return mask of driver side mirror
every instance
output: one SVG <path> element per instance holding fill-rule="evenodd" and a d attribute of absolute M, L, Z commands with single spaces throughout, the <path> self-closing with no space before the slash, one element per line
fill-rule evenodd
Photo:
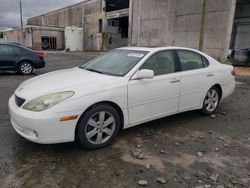
<path fill-rule="evenodd" d="M 138 70 L 135 75 L 134 75 L 132 79 L 134 80 L 145 79 L 152 79 L 154 76 L 154 71 L 147 69 L 141 69 L 143 70 Z"/>

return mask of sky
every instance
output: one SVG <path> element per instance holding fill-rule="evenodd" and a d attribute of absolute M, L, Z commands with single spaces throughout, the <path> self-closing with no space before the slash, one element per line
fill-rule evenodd
<path fill-rule="evenodd" d="M 47 12 L 50 11 L 60 8 L 83 1 L 84 0 L 22 0 L 23 14 L 23 20 L 24 26 L 27 22 L 27 18 L 42 14 Z M 14 27 L 19 27 L 20 25 L 20 19 L 19 4 L 19 0 L 0 0 L 0 28 L 5 29 L 3 28 Z"/>

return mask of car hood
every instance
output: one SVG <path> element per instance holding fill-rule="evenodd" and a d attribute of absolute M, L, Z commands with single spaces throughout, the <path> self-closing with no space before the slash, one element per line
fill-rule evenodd
<path fill-rule="evenodd" d="M 90 84 L 94 85 L 103 83 L 117 79 L 117 78 L 118 77 L 105 75 L 93 72 L 88 71 L 80 68 L 74 68 L 70 69 L 67 69 L 49 73 L 30 79 L 24 82 L 16 89 L 15 94 L 20 97 L 25 99 L 37 97 L 56 92 L 73 90 L 78 87 L 77 86 L 81 85 L 86 86 Z"/>

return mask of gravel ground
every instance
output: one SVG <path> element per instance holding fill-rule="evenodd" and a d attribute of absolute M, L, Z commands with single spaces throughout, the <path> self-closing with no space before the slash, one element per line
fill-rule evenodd
<path fill-rule="evenodd" d="M 83 64 L 97 56 L 99 53 L 83 53 L 79 54 L 57 53 L 48 53 L 46 68 L 36 71 L 32 76 L 23 76 L 11 73 L 0 73 L 0 172 L 0 187 L 88 187 L 92 188 L 129 187 L 139 187 L 143 186 L 152 187 L 195 187 L 199 188 L 208 187 L 222 188 L 227 187 L 250 187 L 250 77 L 237 77 L 237 85 L 234 94 L 230 97 L 222 101 L 215 117 L 202 116 L 199 111 L 188 112 L 157 120 L 123 131 L 112 145 L 103 149 L 95 151 L 86 151 L 74 143 L 50 145 L 38 145 L 25 140 L 15 133 L 10 124 L 7 105 L 8 99 L 21 82 L 32 77 L 55 70 L 72 67 Z"/>

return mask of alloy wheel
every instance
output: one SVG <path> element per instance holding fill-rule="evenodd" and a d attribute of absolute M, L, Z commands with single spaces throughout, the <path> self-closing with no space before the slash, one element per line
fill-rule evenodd
<path fill-rule="evenodd" d="M 88 141 L 93 144 L 102 144 L 106 142 L 111 138 L 115 131 L 115 125 L 116 127 L 115 119 L 113 115 L 106 111 L 102 111 L 95 113 L 87 122 L 85 129 L 85 134 Z"/>
<path fill-rule="evenodd" d="M 212 88 L 212 89 L 209 90 L 206 96 L 205 103 L 206 110 L 210 112 L 214 111 L 217 107 L 219 102 L 219 96 L 217 90 Z"/>
<path fill-rule="evenodd" d="M 31 64 L 29 63 L 23 63 L 20 68 L 22 73 L 25 74 L 30 74 L 31 73 L 33 69 Z"/>

